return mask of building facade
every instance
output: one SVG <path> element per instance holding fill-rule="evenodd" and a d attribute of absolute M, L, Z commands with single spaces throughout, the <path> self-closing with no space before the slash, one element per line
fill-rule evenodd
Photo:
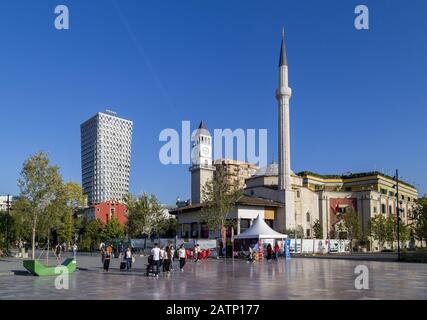
<path fill-rule="evenodd" d="M 16 196 L 0 195 L 0 211 L 7 211 L 9 205 L 9 209 L 11 207 L 13 203 L 17 201 L 18 199 Z"/>
<path fill-rule="evenodd" d="M 259 168 L 253 164 L 231 159 L 218 159 L 213 162 L 217 171 L 219 167 L 222 167 L 227 176 L 230 183 L 242 189 L 246 187 L 246 179 L 254 175 Z"/>
<path fill-rule="evenodd" d="M 120 224 L 125 225 L 127 221 L 127 208 L 124 204 L 117 201 L 111 200 L 113 201 L 108 201 L 96 204 L 86 209 L 85 210 L 85 217 L 87 221 L 91 221 L 95 219 L 99 219 L 105 224 L 109 223 L 113 218 L 117 219 Z"/>
<path fill-rule="evenodd" d="M 108 111 L 98 113 L 93 117 L 81 124 L 81 150 L 82 184 L 83 190 L 88 198 L 88 204 L 92 205 L 112 200 L 121 201 L 129 190 L 130 167 L 131 161 L 131 146 L 133 122 L 128 120 L 117 117 L 116 112 Z"/>

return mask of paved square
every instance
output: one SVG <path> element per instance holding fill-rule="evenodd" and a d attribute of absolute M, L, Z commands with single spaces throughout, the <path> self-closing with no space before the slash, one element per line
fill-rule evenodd
<path fill-rule="evenodd" d="M 56 290 L 54 284 L 55 277 L 35 277 L 24 274 L 21 260 L 13 259 L 0 260 L 0 270 L 3 274 L 0 278 L 0 299 L 195 299 L 327 299 L 427 299 L 427 269 L 425 264 L 308 258 L 294 258 L 287 261 L 282 259 L 271 263 L 264 262 L 249 264 L 241 260 L 210 260 L 197 263 L 188 261 L 183 272 L 176 271 L 169 276 L 162 274 L 158 279 L 145 276 L 143 268 L 147 258 L 138 257 L 132 272 L 128 273 L 119 270 L 119 259 L 113 259 L 109 274 L 102 272 L 100 256 L 83 256 L 78 258 L 79 270 L 69 277 L 69 290 Z M 369 270 L 369 290 L 359 290 L 355 288 L 354 281 L 357 276 L 354 272 L 356 265 L 366 265 Z M 6 275 L 7 269 L 14 271 L 16 275 Z M 176 262 L 174 268 L 179 269 Z"/>

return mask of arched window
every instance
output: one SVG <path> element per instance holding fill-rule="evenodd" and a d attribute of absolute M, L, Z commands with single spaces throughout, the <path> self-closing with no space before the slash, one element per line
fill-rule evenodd
<path fill-rule="evenodd" d="M 309 222 L 310 222 L 311 218 L 310 219 L 310 214 L 308 211 L 306 214 L 306 221 Z"/>

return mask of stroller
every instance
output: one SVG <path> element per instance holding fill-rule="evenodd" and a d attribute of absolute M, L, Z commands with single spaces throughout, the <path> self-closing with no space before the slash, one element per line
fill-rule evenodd
<path fill-rule="evenodd" d="M 151 254 L 148 258 L 148 264 L 146 264 L 146 276 L 155 276 L 154 264 L 154 260 L 152 255 Z"/>

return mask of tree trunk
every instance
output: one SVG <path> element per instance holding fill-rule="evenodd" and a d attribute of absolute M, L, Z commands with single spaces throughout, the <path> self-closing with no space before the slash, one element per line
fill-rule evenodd
<path fill-rule="evenodd" d="M 35 226 L 33 226 L 32 231 L 32 259 L 35 260 L 35 238 L 36 230 Z"/>
<path fill-rule="evenodd" d="M 48 227 L 47 238 L 47 247 L 46 262 L 46 266 L 48 266 L 49 262 L 49 249 L 50 251 L 49 244 L 50 236 L 49 238 L 50 231 Z"/>

